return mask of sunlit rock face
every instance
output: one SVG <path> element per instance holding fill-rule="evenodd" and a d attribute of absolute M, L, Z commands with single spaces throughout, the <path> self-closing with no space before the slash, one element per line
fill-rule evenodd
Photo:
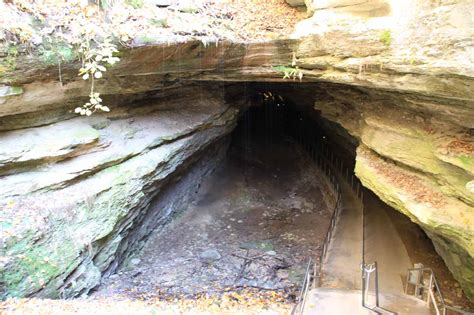
<path fill-rule="evenodd" d="M 471 129 L 444 115 L 445 104 L 442 99 L 421 98 L 414 95 L 375 93 L 367 90 L 343 89 L 338 92 L 330 90 L 329 97 L 315 101 L 315 109 L 320 110 L 323 117 L 337 122 L 359 141 L 356 160 L 356 174 L 365 186 L 372 190 L 383 200 L 407 216 L 422 227 L 433 241 L 435 247 L 457 279 L 462 285 L 467 295 L 473 298 L 474 272 L 474 194 L 467 188 L 467 183 L 474 178 L 474 141 Z M 453 106 L 473 110 L 472 104 L 444 100 Z M 460 115 L 457 120 L 463 120 L 465 116 Z"/>
<path fill-rule="evenodd" d="M 308 71 L 304 73 L 307 80 L 317 79 L 354 85 L 404 91 L 469 100 L 473 99 L 472 78 L 474 73 L 472 28 L 474 27 L 471 14 L 474 9 L 474 1 L 460 1 L 454 4 L 435 6 L 423 1 L 410 1 L 409 5 L 402 1 L 390 4 L 391 15 L 376 17 L 363 17 L 337 12 L 332 8 L 316 11 L 312 18 L 300 22 L 292 37 L 299 40 L 296 51 L 297 66 Z"/>
<path fill-rule="evenodd" d="M 391 4 L 396 2 L 395 1 L 383 0 L 326 0 L 322 1 L 318 0 L 306 0 L 305 3 L 309 11 L 320 13 L 317 11 L 330 10 L 335 12 L 354 15 L 367 17 L 382 16 L 387 15 L 391 13 Z"/>

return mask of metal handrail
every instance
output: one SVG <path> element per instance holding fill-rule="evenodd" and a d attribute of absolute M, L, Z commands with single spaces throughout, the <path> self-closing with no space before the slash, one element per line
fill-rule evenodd
<path fill-rule="evenodd" d="M 423 268 L 412 268 L 408 269 L 408 271 L 405 289 L 405 294 L 411 294 L 407 291 L 410 284 L 415 286 L 413 297 L 414 296 L 424 301 L 422 289 L 427 289 L 426 304 L 429 309 L 432 304 L 437 315 L 447 315 L 449 311 L 454 312 L 458 314 L 469 315 L 473 315 L 474 313 L 465 311 L 461 309 L 451 306 L 447 305 L 445 301 L 442 293 L 438 284 L 438 282 L 433 270 L 430 268 L 421 267 Z M 410 282 L 410 275 L 413 271 L 418 272 L 416 283 Z M 426 285 L 423 280 L 423 275 L 425 271 L 429 272 L 429 283 L 430 284 Z M 438 306 L 438 301 L 442 305 Z"/>
<path fill-rule="evenodd" d="M 297 142 L 300 143 L 305 150 L 310 152 L 310 155 L 320 169 L 325 175 L 336 192 L 336 203 L 332 212 L 331 219 L 322 246 L 322 252 L 319 259 L 314 268 L 314 275 L 313 286 L 319 285 L 322 266 L 322 263 L 326 257 L 329 246 L 340 210 L 342 197 L 339 185 L 336 180 L 336 177 L 331 172 L 330 166 L 325 157 L 315 150 L 316 145 L 316 141 L 307 142 L 302 135 L 298 133 L 297 137 L 295 137 Z M 304 309 L 307 294 L 309 290 L 311 277 L 310 266 L 313 260 L 310 258 L 298 300 L 291 313 L 292 314 L 302 314 Z"/>
<path fill-rule="evenodd" d="M 314 285 L 320 285 L 322 264 L 326 257 L 335 225 L 341 209 L 342 199 L 342 194 L 339 185 L 336 180 L 336 176 L 330 170 L 336 170 L 347 182 L 361 203 L 363 223 L 362 248 L 362 266 L 365 266 L 365 236 L 364 213 L 364 203 L 363 205 L 364 195 L 361 183 L 359 179 L 349 172 L 349 168 L 344 165 L 343 161 L 334 154 L 324 142 L 317 139 L 308 142 L 307 138 L 303 137 L 303 129 L 299 126 L 296 131 L 296 141 L 302 145 L 304 149 L 309 150 L 313 159 L 315 160 L 319 167 L 328 178 L 337 194 L 336 204 L 332 214 L 331 219 L 323 244 L 321 256 L 314 269 Z M 371 308 L 367 307 L 364 296 L 364 290 L 362 290 L 362 305 L 365 307 L 378 314 L 384 314 L 397 315 L 393 312 L 385 309 L 378 305 L 378 275 L 376 272 L 376 288 L 375 292 L 376 298 L 376 305 Z M 364 273 L 362 273 L 362 283 L 364 283 Z M 319 147 L 319 151 L 315 151 L 315 147 Z M 370 275 L 368 280 L 370 281 Z"/>
<path fill-rule="evenodd" d="M 349 174 L 348 168 L 346 168 L 345 179 L 360 202 L 362 210 L 362 249 L 361 247 L 362 261 L 361 265 L 362 269 L 362 306 L 365 308 L 378 314 L 396 315 L 398 313 L 385 309 L 379 305 L 378 269 L 377 266 L 377 261 L 369 265 L 365 265 L 365 221 L 364 196 L 360 180 L 356 178 L 353 174 Z M 368 293 L 370 282 L 370 275 L 365 268 L 369 266 L 372 266 L 375 273 L 375 298 L 376 302 L 374 306 L 367 305 L 366 300 Z M 344 175 L 344 169 L 343 162 L 327 148 L 326 150 L 329 164 Z M 340 207 L 341 193 L 340 189 L 337 185 L 338 197 L 337 205 L 333 214 L 333 218 L 337 218 Z M 333 223 L 331 219 L 331 224 L 327 234 L 330 239 L 332 235 Z M 327 249 L 323 247 L 323 258 L 325 257 Z M 325 151 L 323 146 L 323 152 Z"/>
<path fill-rule="evenodd" d="M 386 309 L 382 307 L 380 307 L 379 302 L 379 297 L 378 276 L 378 272 L 377 261 L 371 264 L 361 264 L 362 274 L 362 306 L 367 309 L 376 313 L 377 314 L 385 314 L 396 315 L 397 313 Z M 374 281 L 374 285 L 375 305 L 371 306 L 367 304 L 367 299 L 369 292 L 370 285 L 371 273 L 375 273 Z"/>
<path fill-rule="evenodd" d="M 345 167 L 343 161 L 330 151 L 328 147 L 324 145 L 324 143 L 317 141 L 308 141 L 302 135 L 300 129 L 296 137 L 297 142 L 301 144 L 310 154 L 313 159 L 326 176 L 336 192 L 336 203 L 331 216 L 330 223 L 323 242 L 320 260 L 315 269 L 315 278 L 319 285 L 322 263 L 326 257 L 329 246 L 336 223 L 338 217 L 340 213 L 342 202 L 342 195 L 340 187 L 333 170 L 339 171 L 342 175 L 346 174 L 346 179 L 350 184 L 357 196 L 361 201 L 363 198 L 363 194 L 360 183 L 353 175 L 349 175 L 349 168 Z M 316 146 L 320 146 L 320 150 L 316 151 Z"/>
<path fill-rule="evenodd" d="M 320 283 L 322 264 L 326 257 L 327 253 L 336 223 L 338 217 L 340 212 L 342 200 L 342 196 L 339 184 L 337 183 L 336 178 L 331 171 L 330 164 L 326 158 L 315 150 L 315 141 L 307 142 L 301 140 L 304 148 L 308 150 L 311 156 L 318 166 L 324 173 L 328 179 L 336 193 L 336 203 L 333 210 L 328 228 L 323 243 L 322 248 L 322 252 L 320 256 L 319 261 L 316 265 L 314 271 L 314 286 L 319 286 Z M 302 140 L 302 137 L 298 138 Z"/>
<path fill-rule="evenodd" d="M 337 197 L 336 205 L 332 214 L 331 219 L 322 247 L 322 253 L 319 261 L 315 262 L 315 274 L 314 279 L 320 282 L 321 274 L 322 264 L 326 257 L 335 225 L 341 209 L 341 192 L 334 173 L 339 173 L 339 177 L 343 177 L 361 203 L 362 211 L 362 271 L 361 275 L 362 279 L 362 306 L 378 314 L 396 314 L 395 312 L 387 310 L 379 306 L 378 270 L 376 262 L 369 264 L 365 264 L 365 234 L 366 230 L 364 200 L 364 194 L 360 180 L 346 167 L 341 159 L 330 150 L 330 146 L 325 143 L 325 135 L 320 132 L 311 132 L 312 129 L 303 123 L 303 118 L 298 116 L 298 123 L 292 131 L 295 131 L 295 138 L 305 149 L 309 149 L 313 158 L 334 187 L 336 187 Z M 431 271 L 429 287 L 427 287 L 423 284 L 419 284 L 421 288 L 428 289 L 427 305 L 433 304 L 437 315 L 447 315 L 450 311 L 465 315 L 474 315 L 474 314 L 446 304 L 433 271 L 427 267 L 422 269 Z M 375 305 L 371 306 L 367 304 L 368 293 L 371 281 L 370 273 L 363 270 L 370 266 L 375 266 L 374 273 L 375 271 L 375 288 L 374 292 L 375 298 Z M 308 141 L 308 138 L 302 135 L 318 134 L 318 138 L 314 138 L 313 141 Z M 438 307 L 437 300 L 442 306 Z M 416 268 L 411 270 L 419 270 Z"/>
<path fill-rule="evenodd" d="M 370 282 L 370 274 L 365 273 L 365 267 L 369 265 L 365 265 L 365 219 L 364 196 L 360 180 L 353 175 L 355 174 L 349 174 L 348 168 L 345 168 L 345 178 L 354 193 L 360 201 L 362 213 L 362 246 L 361 250 L 362 264 L 361 262 L 362 270 L 362 306 L 378 314 L 383 314 L 396 315 L 397 313 L 384 308 L 379 305 L 379 297 L 378 276 L 377 261 L 370 265 L 374 266 L 375 276 L 375 294 L 376 304 L 372 307 L 367 305 L 366 300 Z M 344 169 L 343 162 L 327 148 L 326 150 L 327 160 L 332 167 L 341 172 L 344 177 Z M 334 212 L 336 219 L 339 211 L 339 204 L 337 206 Z M 340 202 L 341 193 L 338 185 L 338 203 Z M 327 235 L 328 237 L 332 237 L 332 229 L 330 228 Z M 323 249 L 323 258 L 325 256 L 327 249 Z M 323 145 L 322 151 L 325 151 Z M 331 220 L 331 228 L 333 224 Z"/>
<path fill-rule="evenodd" d="M 297 302 L 293 308 L 291 312 L 291 315 L 298 314 L 302 314 L 304 309 L 306 300 L 307 294 L 309 290 L 311 279 L 311 272 L 312 258 L 310 258 L 307 266 L 300 293 Z"/>

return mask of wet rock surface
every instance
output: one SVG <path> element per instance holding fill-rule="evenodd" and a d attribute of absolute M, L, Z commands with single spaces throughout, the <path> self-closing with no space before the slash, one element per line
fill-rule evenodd
<path fill-rule="evenodd" d="M 250 146 L 241 147 L 239 141 L 234 139 L 232 149 L 223 165 L 203 183 L 196 199 L 182 215 L 174 219 L 171 224 L 151 238 L 139 255 L 141 262 L 139 266 L 128 265 L 104 282 L 92 298 L 100 298 L 120 295 L 128 297 L 135 296 L 150 298 L 160 294 L 181 296 L 236 290 L 247 287 L 263 290 L 279 290 L 294 292 L 299 288 L 309 257 L 317 257 L 331 214 L 322 196 L 329 188 L 310 158 L 292 143 L 284 141 L 268 146 L 261 142 L 252 141 Z"/>

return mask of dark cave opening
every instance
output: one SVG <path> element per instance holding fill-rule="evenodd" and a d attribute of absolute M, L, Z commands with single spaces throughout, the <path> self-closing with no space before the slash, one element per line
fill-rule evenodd
<path fill-rule="evenodd" d="M 275 290 L 285 295 L 289 303 L 293 301 L 303 278 L 308 258 L 319 257 L 335 198 L 331 187 L 311 158 L 298 144 L 290 131 L 300 120 L 299 115 L 283 102 L 261 93 L 257 95 L 258 105 L 251 106 L 242 114 L 236 127 L 227 140 L 221 141 L 221 145 L 228 146 L 227 154 L 212 173 L 203 180 L 193 201 L 170 222 L 168 226 L 150 236 L 141 253 L 128 259 L 117 274 L 113 275 L 95 292 L 93 296 L 104 296 L 129 290 L 137 283 L 144 283 L 147 277 L 147 285 L 140 285 L 141 293 L 160 290 L 167 295 L 183 294 L 188 295 L 200 294 L 204 291 L 212 294 L 230 289 L 252 288 L 258 290 Z"/>
<path fill-rule="evenodd" d="M 239 122 L 227 140 L 221 142 L 224 147 L 228 145 L 227 154 L 199 186 L 197 194 L 167 226 L 152 235 L 140 253 L 128 259 L 115 275 L 105 281 L 93 295 L 101 297 L 137 288 L 137 283 L 149 282 L 146 286 L 140 285 L 141 295 L 151 291 L 171 296 L 182 294 L 189 296 L 204 293 L 218 293 L 226 290 L 248 287 L 258 290 L 274 290 L 285 292 L 288 301 L 293 301 L 303 278 L 305 266 L 309 258 L 319 259 L 335 198 L 331 186 L 302 144 L 311 142 L 324 158 L 337 160 L 348 175 L 352 175 L 355 163 L 355 140 L 334 132 L 334 123 L 327 121 L 310 107 L 298 105 L 284 96 L 288 91 L 280 93 L 281 85 L 259 84 L 248 90 L 253 92 L 249 106 L 240 117 Z M 403 287 L 406 269 L 420 262 L 437 270 L 448 296 L 456 295 L 456 283 L 425 233 L 405 216 L 388 206 L 367 189 L 362 188 L 365 194 L 366 216 L 373 219 L 364 228 L 374 244 L 367 246 L 366 260 L 379 260 L 381 275 L 381 291 L 398 292 Z M 397 246 L 402 254 L 385 255 L 386 246 Z M 390 234 L 397 238 L 382 242 L 378 241 Z"/>

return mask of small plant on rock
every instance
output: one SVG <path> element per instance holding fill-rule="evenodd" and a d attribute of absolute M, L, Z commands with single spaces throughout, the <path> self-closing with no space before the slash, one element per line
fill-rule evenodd
<path fill-rule="evenodd" d="M 294 82 L 297 78 L 301 82 L 303 77 L 303 73 L 300 69 L 296 64 L 296 57 L 295 53 L 293 53 L 293 57 L 291 65 L 291 67 L 287 66 L 280 65 L 276 66 L 273 67 L 274 70 L 283 74 L 283 79 L 293 79 Z"/>
<path fill-rule="evenodd" d="M 102 104 L 102 100 L 99 93 L 95 92 L 95 79 L 99 79 L 103 77 L 103 72 L 107 71 L 106 66 L 110 66 L 121 60 L 113 55 L 118 51 L 115 45 L 110 42 L 110 40 L 106 40 L 103 42 L 98 44 L 96 48 L 90 48 L 90 41 L 85 41 L 81 44 L 81 48 L 80 50 L 83 55 L 83 63 L 78 75 L 82 75 L 83 80 L 91 80 L 91 87 L 89 97 L 89 101 L 82 106 L 75 109 L 75 112 L 80 114 L 89 116 L 96 111 L 101 110 L 107 112 L 111 110 L 106 106 Z"/>
<path fill-rule="evenodd" d="M 380 35 L 380 41 L 387 46 L 390 46 L 391 44 L 392 39 L 390 30 L 384 30 Z"/>
<path fill-rule="evenodd" d="M 135 9 L 139 9 L 143 7 L 144 5 L 144 0 L 126 0 L 126 3 L 131 6 Z"/>

